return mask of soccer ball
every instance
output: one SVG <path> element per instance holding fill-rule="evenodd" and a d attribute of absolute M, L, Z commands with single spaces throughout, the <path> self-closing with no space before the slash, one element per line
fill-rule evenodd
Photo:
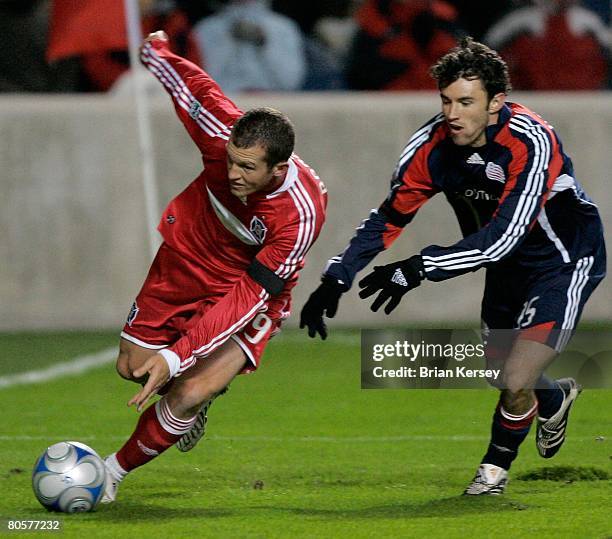
<path fill-rule="evenodd" d="M 59 511 L 69 513 L 89 511 L 94 509 L 103 495 L 106 475 L 104 463 L 96 451 L 84 444 L 72 441 L 57 443 L 47 448 L 35 464 L 32 476 L 32 484 L 35 495 L 39 502 L 50 511 Z"/>

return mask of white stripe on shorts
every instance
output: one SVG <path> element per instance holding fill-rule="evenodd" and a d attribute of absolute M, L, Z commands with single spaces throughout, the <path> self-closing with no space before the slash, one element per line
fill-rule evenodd
<path fill-rule="evenodd" d="M 158 345 L 147 343 L 136 338 L 122 331 L 120 334 L 120 337 L 141 347 L 153 350 L 159 350 L 170 346 L 170 344 Z"/>
<path fill-rule="evenodd" d="M 555 346 L 555 350 L 560 351 L 566 346 L 573 333 L 575 326 L 580 304 L 582 293 L 589 279 L 589 274 L 594 262 L 594 256 L 581 258 L 577 263 L 569 286 L 567 292 L 567 302 L 563 321 L 559 337 Z"/>

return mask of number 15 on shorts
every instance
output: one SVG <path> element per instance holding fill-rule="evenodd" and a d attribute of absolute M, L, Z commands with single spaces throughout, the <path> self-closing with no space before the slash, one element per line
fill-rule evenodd
<path fill-rule="evenodd" d="M 520 314 L 517 321 L 517 328 L 524 328 L 529 326 L 532 322 L 535 316 L 536 312 L 536 307 L 534 307 L 534 303 L 539 299 L 539 296 L 536 296 L 526 301 Z"/>

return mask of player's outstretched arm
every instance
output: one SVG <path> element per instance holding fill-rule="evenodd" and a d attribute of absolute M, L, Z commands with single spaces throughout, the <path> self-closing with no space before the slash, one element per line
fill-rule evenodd
<path fill-rule="evenodd" d="M 177 114 L 195 143 L 206 158 L 225 158 L 225 147 L 231 131 L 231 126 L 243 113 L 222 91 L 218 85 L 202 68 L 171 52 L 169 48 L 167 35 L 162 31 L 150 33 L 145 39 L 141 48 L 140 59 L 144 66 L 160 81 L 172 100 Z"/>
<path fill-rule="evenodd" d="M 324 340 L 327 336 L 327 329 L 322 316 L 334 317 L 341 294 L 349 289 L 357 273 L 367 266 L 379 253 L 389 248 L 400 235 L 406 225 L 411 222 L 420 207 L 436 194 L 437 189 L 433 184 L 427 170 L 428 149 L 424 146 L 429 139 L 425 134 L 430 133 L 442 121 L 441 116 L 437 116 L 413 136 L 402 153 L 392 178 L 390 193 L 378 209 L 372 210 L 369 216 L 360 224 L 348 245 L 341 254 L 330 259 L 324 274 L 322 285 L 312 294 L 302 310 L 300 327 L 307 327 L 309 336 L 314 338 L 318 332 Z M 387 314 L 393 310 L 397 304 L 393 299 L 386 307 Z M 384 302 L 382 293 L 375 302 L 376 310 Z M 376 280 L 383 280 L 381 271 L 375 271 Z M 367 276 L 368 282 L 375 278 Z M 397 290 L 392 295 L 397 297 Z M 385 291 L 386 299 L 390 297 Z M 382 285 L 375 290 L 383 289 Z M 331 286 L 325 282 L 336 284 Z"/>
<path fill-rule="evenodd" d="M 381 252 L 390 246 L 401 233 L 405 225 L 410 221 L 416 210 L 407 217 L 389 207 L 386 200 L 380 208 L 373 210 L 357 229 L 355 234 L 341 255 L 333 257 L 329 262 L 322 279 L 322 283 L 311 295 L 301 311 L 300 322 L 300 328 L 307 328 L 309 337 L 315 338 L 318 333 L 324 341 L 327 337 L 328 331 L 323 317 L 333 318 L 337 312 L 338 304 L 342 294 L 349 290 L 357 273 L 365 267 Z"/>

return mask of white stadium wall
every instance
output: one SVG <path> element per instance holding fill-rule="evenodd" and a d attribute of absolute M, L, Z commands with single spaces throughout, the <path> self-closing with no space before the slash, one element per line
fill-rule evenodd
<path fill-rule="evenodd" d="M 121 327 L 150 263 L 135 112 L 129 97 L 16 96 L 0 96 L 0 155 L 2 186 L 0 201 L 0 329 Z M 396 159 L 411 133 L 438 110 L 438 98 L 430 94 L 318 94 L 242 96 L 234 99 L 243 109 L 267 104 L 283 110 L 293 119 L 297 132 L 297 153 L 317 171 L 330 190 L 328 218 L 320 239 L 311 251 L 294 295 L 292 325 L 296 324 L 299 309 L 317 282 L 327 259 L 342 250 L 357 225 L 386 195 Z M 560 132 L 566 152 L 573 158 L 578 178 L 599 206 L 608 231 L 612 230 L 612 202 L 609 196 L 612 166 L 612 93 L 578 94 L 519 94 L 511 96 L 540 113 Z M 427 283 L 410 293 L 392 316 L 374 315 L 352 290 L 342 302 L 335 324 L 374 327 L 381 324 L 475 322 L 478 318 L 484 276 L 482 271 L 441 283 Z M 202 167 L 199 154 L 175 117 L 169 101 L 161 95 L 152 101 L 153 131 L 160 204 L 164 204 L 189 183 Z M 430 243 L 449 244 L 459 238 L 458 224 L 442 195 L 427 204 L 393 247 L 379 261 L 407 257 Z M 612 278 L 602 284 L 585 309 L 585 320 L 612 320 Z"/>

